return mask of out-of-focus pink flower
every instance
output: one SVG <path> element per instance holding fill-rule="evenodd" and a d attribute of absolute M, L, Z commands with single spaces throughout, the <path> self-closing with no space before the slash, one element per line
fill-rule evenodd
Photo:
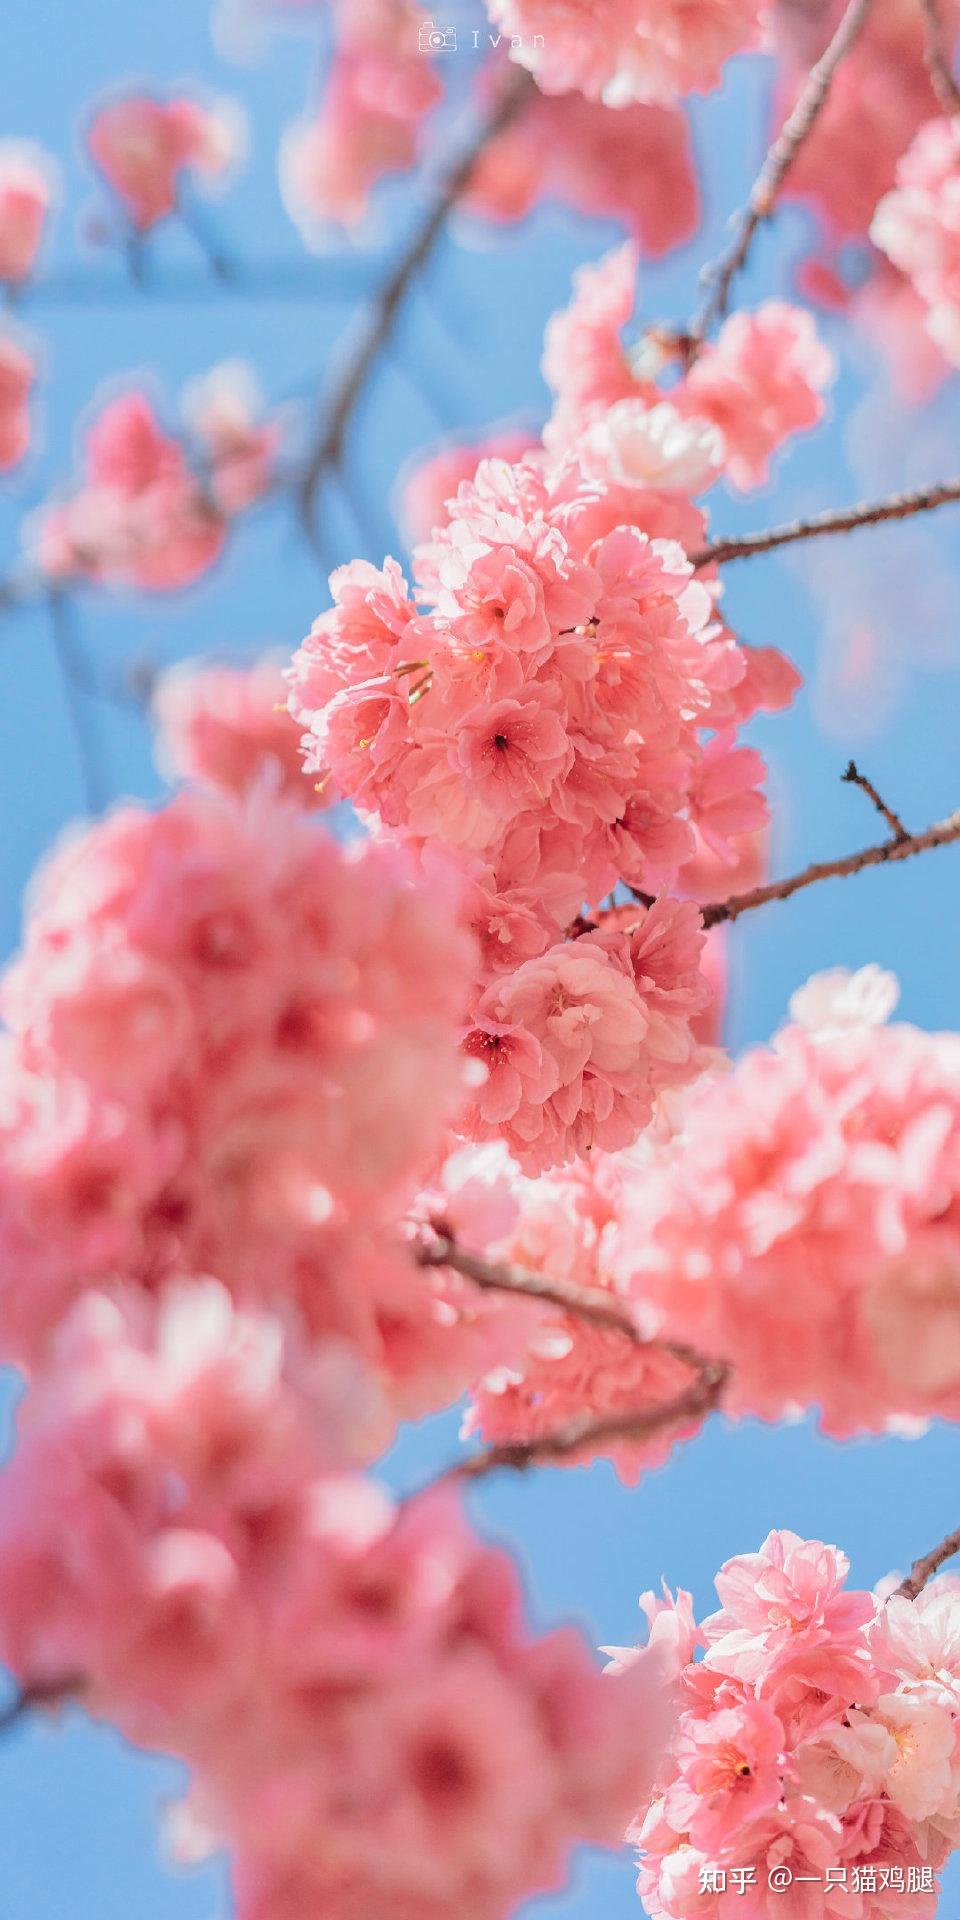
<path fill-rule="evenodd" d="M 53 197 L 53 171 L 47 156 L 29 144 L 13 141 L 0 141 L 0 280 L 16 287 L 28 279 L 34 267 L 41 244 Z"/>
<path fill-rule="evenodd" d="M 249 668 L 205 667 L 193 661 L 179 665 L 162 676 L 153 690 L 152 708 L 159 735 L 158 750 L 164 770 L 179 779 L 191 779 L 238 795 L 250 790 L 269 768 L 286 795 L 304 807 L 324 806 L 326 799 L 304 775 L 296 728 L 287 709 L 285 680 L 278 661 L 267 658 Z"/>
<path fill-rule="evenodd" d="M 25 455 L 30 443 L 30 421 L 28 403 L 36 375 L 34 359 L 23 344 L 9 331 L 3 329 L 0 333 L 0 473 L 13 466 Z"/>
<path fill-rule="evenodd" d="M 907 153 L 898 162 L 895 188 L 880 201 L 871 224 L 871 238 L 909 278 L 927 309 L 926 325 L 934 341 L 951 363 L 960 366 L 960 134 L 955 120 L 939 118 L 922 125 Z"/>
<path fill-rule="evenodd" d="M 93 161 L 136 228 L 143 233 L 174 211 L 186 175 L 204 184 L 216 183 L 237 160 L 242 150 L 242 121 L 233 103 L 209 107 L 182 95 L 163 102 L 149 95 L 131 94 L 103 106 L 92 115 L 87 132 L 87 146 Z"/>
<path fill-rule="evenodd" d="M 40 513 L 36 537 L 39 563 L 53 579 L 77 577 L 150 591 L 174 591 L 191 583 L 215 562 L 225 541 L 226 523 L 219 509 L 191 469 L 182 444 L 162 428 L 146 394 L 134 391 L 106 404 L 86 436 L 84 470 L 78 488 L 64 502 L 50 505 Z"/>
<path fill-rule="evenodd" d="M 487 0 L 494 23 L 513 38 L 512 56 L 530 69 L 545 92 L 565 94 L 576 89 L 611 106 L 623 107 L 634 101 L 668 102 L 685 93 L 710 91 L 720 83 L 724 64 L 731 55 L 760 46 L 768 12 L 761 0 L 649 0 L 533 0 Z"/>
<path fill-rule="evenodd" d="M 359 7 L 350 0 L 338 10 L 338 38 L 322 98 L 310 116 L 287 131 L 280 153 L 280 184 L 288 211 L 309 244 L 317 230 L 333 220 L 351 226 L 367 213 L 371 188 L 386 174 L 411 168 L 419 154 L 423 122 L 442 97 L 442 84 L 431 60 L 419 49 L 420 28 L 426 18 L 421 8 L 407 0 L 377 0 Z"/>
<path fill-rule="evenodd" d="M 687 120 L 679 108 L 646 103 L 613 109 L 576 93 L 557 98 L 536 94 L 513 123 L 487 145 L 474 170 L 462 204 L 500 222 L 521 219 L 540 198 L 556 198 L 588 216 L 615 219 L 628 229 L 645 255 L 655 258 L 692 237 L 699 220 L 699 194 Z"/>
<path fill-rule="evenodd" d="M 182 402 L 184 415 L 202 453 L 210 494 L 223 514 L 230 516 L 249 508 L 271 488 L 282 438 L 280 421 L 263 417 L 263 403 L 256 377 L 247 361 L 224 361 L 186 386 Z"/>

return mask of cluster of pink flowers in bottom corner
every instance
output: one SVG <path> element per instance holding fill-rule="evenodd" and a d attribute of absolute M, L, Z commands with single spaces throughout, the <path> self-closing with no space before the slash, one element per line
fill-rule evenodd
<path fill-rule="evenodd" d="M 632 1832 L 640 1849 L 639 1892 L 653 1920 L 926 1920 L 936 1911 L 939 1870 L 960 1838 L 960 1581 L 949 1575 L 932 1581 L 915 1602 L 897 1594 L 884 1605 L 871 1593 L 844 1590 L 849 1563 L 838 1549 L 784 1531 L 771 1533 L 758 1552 L 731 1558 L 716 1577 L 720 1609 L 697 1625 L 690 1595 L 642 1596 L 653 1645 L 674 1665 L 679 1715 L 668 1758 L 651 1799 L 638 1810 Z M 633 1653 L 616 1650 L 616 1665 L 628 1669 Z"/>
<path fill-rule="evenodd" d="M 473 1537 L 450 1490 L 421 1496 L 398 1509 L 375 1485 L 337 1468 L 361 1407 L 344 1364 L 327 1366 L 321 1397 L 304 1398 L 299 1360 L 274 1316 L 237 1311 L 217 1283 L 192 1280 L 166 1292 L 151 1330 L 137 1302 L 87 1296 L 61 1331 L 56 1352 L 20 1410 L 20 1448 L 3 1476 L 0 1506 L 0 1651 L 24 1685 L 64 1686 L 138 1742 L 175 1755 L 191 1769 L 189 1801 L 173 1816 L 173 1850 L 191 1860 L 226 1846 L 233 1854 L 238 1920 L 379 1920 L 386 1911 L 414 1920 L 504 1920 L 525 1896 L 562 1885 L 571 1848 L 580 1843 L 619 1846 L 633 1806 L 649 1790 L 668 1735 L 673 1706 L 657 1652 L 619 1678 L 603 1674 L 575 1630 L 532 1638 L 523 1621 L 518 1579 L 507 1557 Z"/>

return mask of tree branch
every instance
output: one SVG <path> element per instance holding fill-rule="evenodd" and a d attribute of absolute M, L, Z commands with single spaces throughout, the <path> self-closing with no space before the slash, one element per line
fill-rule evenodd
<path fill-rule="evenodd" d="M 914 1562 L 910 1575 L 905 1578 L 896 1590 L 896 1595 L 912 1600 L 917 1598 L 931 1578 L 947 1560 L 960 1553 L 960 1527 L 927 1553 Z"/>
<path fill-rule="evenodd" d="M 734 235 L 724 253 L 703 269 L 700 278 L 706 292 L 701 307 L 680 344 L 687 365 L 692 364 L 707 334 L 727 311 L 733 278 L 745 266 L 757 228 L 772 215 L 778 194 L 797 157 L 816 124 L 828 98 L 834 74 L 856 40 L 865 21 L 872 0 L 850 0 L 830 44 L 810 72 L 801 93 L 766 156 L 746 204 L 734 221 Z"/>
<path fill-rule="evenodd" d="M 788 897 L 824 879 L 846 877 L 871 867 L 904 860 L 920 853 L 960 841 L 960 810 L 944 820 L 917 834 L 907 834 L 829 861 L 813 863 L 793 876 L 761 886 L 704 907 L 701 912 L 702 924 L 707 929 L 720 923 L 733 922 L 745 912 Z"/>
<path fill-rule="evenodd" d="M 600 1417 L 585 1414 L 533 1440 L 499 1443 L 456 1462 L 441 1478 L 477 1479 L 505 1467 L 520 1471 L 539 1463 L 568 1458 L 586 1448 L 620 1440 L 641 1440 L 676 1423 L 707 1415 L 718 1403 L 731 1371 L 726 1363 L 713 1361 L 680 1342 L 645 1339 L 626 1303 L 602 1290 L 559 1281 L 509 1263 L 494 1263 L 457 1247 L 449 1237 L 438 1233 L 432 1240 L 421 1240 L 415 1254 L 422 1266 L 447 1266 L 472 1280 L 479 1287 L 554 1305 L 564 1312 L 623 1335 L 639 1347 L 669 1353 L 692 1369 L 695 1377 L 683 1391 L 661 1405 Z"/>
<path fill-rule="evenodd" d="M 915 491 L 892 496 L 880 502 L 863 503 L 850 508 L 831 510 L 807 519 L 800 519 L 764 532 L 713 541 L 689 555 L 696 569 L 766 552 L 807 539 L 844 533 L 862 527 L 902 519 L 960 501 L 960 479 L 953 479 Z"/>
<path fill-rule="evenodd" d="M 72 616 L 67 596 L 62 589 L 53 589 L 47 595 L 52 638 L 61 678 L 68 715 L 76 747 L 85 810 L 89 814 L 97 814 L 104 802 L 103 784 L 96 748 L 91 736 L 84 704 L 84 679 L 85 665 L 74 632 Z"/>
<path fill-rule="evenodd" d="M 415 1251 L 418 1264 L 428 1267 L 446 1266 L 471 1280 L 482 1290 L 500 1292 L 555 1306 L 567 1314 L 617 1332 L 639 1346 L 665 1351 L 700 1372 L 708 1364 L 703 1355 L 682 1343 L 644 1337 L 628 1304 L 605 1288 L 585 1286 L 558 1280 L 512 1263 L 492 1262 L 461 1248 L 448 1236 L 438 1232 L 431 1240 L 421 1239 Z"/>
<path fill-rule="evenodd" d="M 949 49 L 937 0 L 920 0 L 925 26 L 925 59 L 933 88 L 946 116 L 952 118 L 960 114 L 960 91 L 953 75 Z"/>
<path fill-rule="evenodd" d="M 310 532 L 317 495 L 325 474 L 339 464 L 352 415 L 382 348 L 390 337 L 406 292 L 432 253 L 449 216 L 468 185 L 476 165 L 489 143 L 512 123 L 536 91 L 530 76 L 524 69 L 514 69 L 495 103 L 481 123 L 474 127 L 440 181 L 436 194 L 403 254 L 377 294 L 324 412 L 314 442 L 305 460 L 298 490 L 300 518 Z"/>
<path fill-rule="evenodd" d="M 584 1450 L 622 1441 L 638 1442 L 679 1423 L 706 1416 L 718 1406 L 731 1369 L 722 1362 L 703 1362 L 698 1378 L 685 1390 L 660 1406 L 603 1417 L 582 1416 L 551 1432 L 529 1441 L 499 1443 L 460 1460 L 445 1476 L 473 1481 L 506 1467 L 519 1472 L 541 1463 L 568 1459 Z"/>
<path fill-rule="evenodd" d="M 870 800 L 880 814 L 886 821 L 898 841 L 909 839 L 909 832 L 902 820 L 885 802 L 872 781 L 859 770 L 855 762 L 851 759 L 841 778 L 843 782 L 857 786 Z"/>

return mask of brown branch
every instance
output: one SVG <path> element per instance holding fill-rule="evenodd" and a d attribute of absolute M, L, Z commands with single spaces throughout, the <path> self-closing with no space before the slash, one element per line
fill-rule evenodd
<path fill-rule="evenodd" d="M 937 0 L 920 0 L 925 26 L 925 60 L 934 91 L 946 117 L 951 118 L 960 114 L 960 90 L 953 76 L 950 53 Z"/>
<path fill-rule="evenodd" d="M 605 1289 L 557 1280 L 513 1263 L 492 1262 L 457 1246 L 450 1237 L 438 1232 L 429 1239 L 420 1239 L 415 1250 L 418 1263 L 427 1267 L 446 1266 L 468 1278 L 482 1290 L 500 1292 L 554 1306 L 573 1317 L 583 1319 L 623 1335 L 638 1346 L 666 1351 L 698 1372 L 708 1364 L 702 1354 L 681 1343 L 644 1337 L 627 1302 Z"/>
<path fill-rule="evenodd" d="M 584 1450 L 622 1441 L 640 1441 L 681 1422 L 706 1416 L 718 1406 L 731 1369 L 723 1362 L 703 1362 L 698 1378 L 685 1390 L 661 1405 L 599 1418 L 583 1415 L 548 1433 L 527 1441 L 497 1443 L 458 1462 L 444 1478 L 477 1480 L 503 1468 L 523 1471 L 535 1465 L 570 1458 Z"/>
<path fill-rule="evenodd" d="M 873 782 L 859 770 L 855 762 L 851 759 L 841 778 L 843 782 L 857 786 L 870 800 L 880 814 L 886 821 L 898 841 L 909 839 L 909 832 L 902 820 L 885 802 Z"/>
<path fill-rule="evenodd" d="M 470 133 L 439 183 L 435 197 L 401 257 L 378 292 L 324 412 L 315 441 L 304 462 L 298 492 L 300 517 L 310 531 L 318 491 L 326 473 L 340 465 L 346 434 L 356 406 L 381 351 L 391 336 L 405 294 L 431 255 L 450 214 L 464 192 L 487 145 L 513 122 L 536 91 L 529 73 L 515 68 L 489 113 Z"/>
<path fill-rule="evenodd" d="M 892 496 L 883 501 L 860 504 L 850 508 L 831 510 L 807 519 L 800 519 L 764 532 L 713 541 L 689 556 L 696 569 L 758 554 L 812 538 L 844 533 L 862 527 L 902 519 L 960 501 L 960 479 L 954 479 L 911 492 Z"/>
<path fill-rule="evenodd" d="M 914 1562 L 910 1575 L 905 1578 L 896 1590 L 896 1595 L 912 1600 L 917 1598 L 931 1578 L 947 1560 L 960 1553 L 960 1527 L 927 1553 Z"/>
<path fill-rule="evenodd" d="M 533 1440 L 499 1443 L 454 1463 L 440 1478 L 477 1479 L 505 1467 L 520 1471 L 538 1463 L 568 1458 L 586 1448 L 623 1440 L 638 1441 L 679 1422 L 707 1415 L 718 1403 L 730 1373 L 726 1363 L 712 1361 L 682 1343 L 645 1339 L 626 1303 L 600 1289 L 559 1281 L 509 1263 L 494 1263 L 457 1247 L 449 1237 L 438 1233 L 433 1239 L 420 1241 L 415 1254 L 423 1266 L 448 1266 L 471 1280 L 480 1287 L 553 1305 L 567 1313 L 621 1334 L 641 1348 L 668 1352 L 693 1370 L 695 1377 L 683 1391 L 661 1405 L 600 1417 L 586 1413 Z"/>
<path fill-rule="evenodd" d="M 705 928 L 736 920 L 744 913 L 777 900 L 786 899 L 798 892 L 825 879 L 846 877 L 871 867 L 904 860 L 920 853 L 960 841 L 960 810 L 944 820 L 919 833 L 893 839 L 829 861 L 813 863 L 793 876 L 761 886 L 704 907 L 701 913 L 702 923 Z"/>
<path fill-rule="evenodd" d="M 836 71 L 858 37 L 872 0 L 850 0 L 832 39 L 810 72 L 801 93 L 766 156 L 746 204 L 735 219 L 734 237 L 719 258 L 704 268 L 699 279 L 706 290 L 701 307 L 680 344 L 689 367 L 708 333 L 727 311 L 733 278 L 745 266 L 757 228 L 771 216 L 779 193 L 797 157 L 814 128 L 827 101 Z"/>

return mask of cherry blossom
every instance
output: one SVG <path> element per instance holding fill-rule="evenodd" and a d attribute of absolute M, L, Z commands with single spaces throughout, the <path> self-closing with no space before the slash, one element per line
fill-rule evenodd
<path fill-rule="evenodd" d="M 672 0 L 665 6 L 627 0 L 543 0 L 487 0 L 494 23 L 512 37 L 512 56 L 532 71 L 545 92 L 563 94 L 576 89 L 613 107 L 623 107 L 634 101 L 671 102 L 678 94 L 709 91 L 720 83 L 724 64 L 732 54 L 756 48 L 762 42 L 767 10 L 756 0 L 716 0 L 712 5 L 693 0 Z"/>
<path fill-rule="evenodd" d="M 171 669 L 158 680 L 152 691 L 151 706 L 158 733 L 158 757 L 163 771 L 178 779 L 191 779 L 238 795 L 250 790 L 269 766 L 287 798 L 307 808 L 325 805 L 325 796 L 304 776 L 297 731 L 287 710 L 285 683 L 280 662 L 268 656 L 247 669 L 188 662 Z"/>
<path fill-rule="evenodd" d="M 442 97 L 442 86 L 431 61 L 419 50 L 419 29 L 427 15 L 413 0 L 343 0 L 337 8 L 337 45 L 319 105 L 301 122 L 288 129 L 280 153 L 280 181 L 287 209 L 309 244 L 322 235 L 325 222 L 352 224 L 366 214 L 371 189 L 385 174 L 410 169 L 419 155 L 422 123 Z"/>
<path fill-rule="evenodd" d="M 136 230 L 143 233 L 176 211 L 181 189 L 186 179 L 208 187 L 217 183 L 242 154 L 243 122 L 233 102 L 208 106 L 182 95 L 163 101 L 146 94 L 130 94 L 98 108 L 87 128 L 87 147 L 93 161 Z"/>
<path fill-rule="evenodd" d="M 767 1920 L 785 1912 L 801 1920 L 856 1914 L 860 1920 L 885 1920 L 893 1912 L 924 1920 L 935 1912 L 938 1872 L 956 1842 L 960 1771 L 952 1681 L 957 1669 L 958 1582 L 948 1577 L 933 1581 L 916 1601 L 894 1597 L 885 1609 L 874 1595 L 845 1590 L 849 1562 L 836 1548 L 783 1531 L 770 1533 L 758 1552 L 728 1561 L 716 1577 L 721 1609 L 696 1626 L 689 1595 L 640 1598 L 650 1621 L 650 1650 L 671 1650 L 680 1718 L 653 1797 L 639 1809 L 632 1831 L 640 1851 L 639 1892 L 653 1920 L 681 1920 L 693 1910 L 719 1920 L 736 1910 Z M 628 1672 L 632 1653 L 619 1651 L 616 1668 Z"/>
<path fill-rule="evenodd" d="M 6 975 L 2 996 L 8 1027 L 0 1077 L 0 1338 L 6 1354 L 37 1358 L 72 1301 L 87 1287 L 123 1283 L 151 1296 L 169 1275 L 204 1272 L 236 1296 L 296 1317 L 308 1340 L 335 1334 L 358 1352 L 405 1412 L 454 1397 L 490 1354 L 469 1287 L 417 1270 L 402 1239 L 402 1211 L 425 1163 L 440 1150 L 466 1088 L 456 1034 L 470 975 L 470 946 L 456 919 L 456 891 L 441 873 L 415 887 L 401 855 L 387 848 L 338 849 L 268 777 L 240 801 L 225 793 L 187 790 L 157 814 L 128 807 L 61 850 L 40 879 L 22 957 Z M 407 1115 L 414 1086 L 418 1119 Z"/>
<path fill-rule="evenodd" d="M 728 1076 L 695 1091 L 685 1104 L 682 1138 L 648 1165 L 624 1194 L 618 1245 L 608 1260 L 612 1281 L 648 1312 L 659 1335 L 686 1341 L 733 1363 L 728 1407 L 776 1419 L 799 1406 L 819 1407 L 825 1429 L 836 1437 L 894 1426 L 906 1416 L 958 1418 L 960 1255 L 956 1226 L 960 1128 L 960 1053 L 956 1036 L 882 1024 L 896 996 L 890 978 L 874 968 L 851 979 L 841 971 L 809 984 L 793 1001 L 794 1020 L 768 1049 L 753 1049 Z"/>
<path fill-rule="evenodd" d="M 52 204 L 55 178 L 51 162 L 46 155 L 29 143 L 6 140 L 0 142 L 0 281 L 16 287 L 27 280 L 34 269 Z"/>
<path fill-rule="evenodd" d="M 483 1920 L 503 1920 L 522 1896 L 562 1886 L 573 1844 L 617 1845 L 635 1802 L 650 1790 L 673 1716 L 658 1657 L 641 1656 L 619 1677 L 600 1674 L 576 1631 L 531 1637 L 524 1626 L 517 1578 L 507 1556 L 473 1538 L 452 1494 L 433 1494 L 397 1509 L 375 1485 L 338 1472 L 338 1461 L 363 1412 L 350 1387 L 349 1359 L 331 1341 L 307 1401 L 276 1321 L 237 1313 L 215 1283 L 190 1281 L 159 1300 L 153 1330 L 139 1331 L 136 1313 L 90 1295 L 63 1327 L 51 1366 L 23 1409 L 21 1446 L 4 1479 L 0 1541 L 6 1575 L 0 1607 L 0 1648 L 28 1684 L 74 1673 L 92 1710 L 108 1714 L 129 1736 L 189 1762 L 193 1784 L 177 1829 L 194 1856 L 226 1844 L 234 1850 L 238 1912 L 263 1915 L 285 1911 L 292 1897 L 343 1915 L 375 1912 L 389 1886 L 404 1913 L 436 1917 L 455 1908 Z"/>
<path fill-rule="evenodd" d="M 8 329 L 0 330 L 0 473 L 13 466 L 25 455 L 30 443 L 31 433 L 28 402 L 35 379 L 35 363 L 25 345 Z"/>
<path fill-rule="evenodd" d="M 926 325 L 933 339 L 949 361 L 960 365 L 960 148 L 956 124 L 944 118 L 926 122 L 898 164 L 896 187 L 879 202 L 871 227 L 871 238 L 910 279 L 927 310 Z"/>

